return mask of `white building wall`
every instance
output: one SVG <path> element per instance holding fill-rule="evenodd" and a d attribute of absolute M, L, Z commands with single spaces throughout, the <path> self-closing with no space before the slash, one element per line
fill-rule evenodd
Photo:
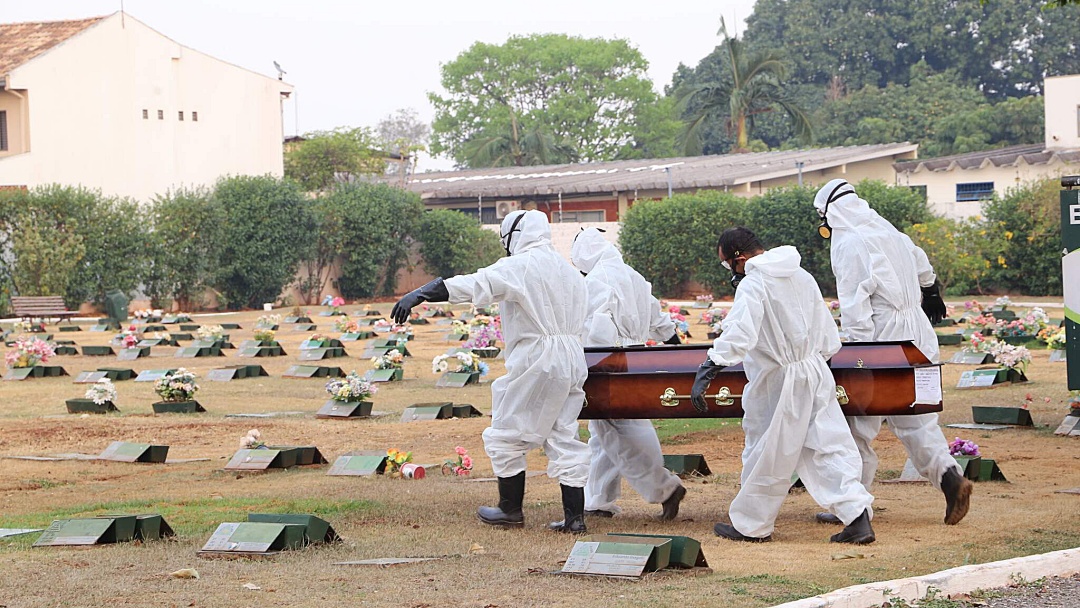
<path fill-rule="evenodd" d="M 30 95 L 30 153 L 0 159 L 0 184 L 33 186 L 53 182 L 101 189 L 103 193 L 130 196 L 144 202 L 173 187 L 211 184 L 225 174 L 283 174 L 280 91 L 290 91 L 292 86 L 221 61 L 178 44 L 127 15 L 115 14 L 12 72 L 7 85 L 9 89 L 26 89 Z M 192 121 L 191 112 L 198 112 L 198 122 Z"/>
<path fill-rule="evenodd" d="M 1045 147 L 1050 150 L 1061 149 L 1080 149 L 1080 74 L 1046 78 L 1044 83 L 1045 115 Z"/>

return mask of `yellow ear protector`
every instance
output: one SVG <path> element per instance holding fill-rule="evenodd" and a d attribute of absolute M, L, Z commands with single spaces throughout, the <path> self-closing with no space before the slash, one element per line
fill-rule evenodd
<path fill-rule="evenodd" d="M 825 209 L 821 213 L 822 222 L 818 229 L 819 236 L 828 240 L 831 236 L 831 228 L 829 225 L 827 217 L 829 206 L 832 202 L 847 194 L 854 194 L 854 189 L 839 193 L 837 192 L 846 186 L 850 188 L 850 184 L 847 181 L 839 183 L 830 194 L 826 201 Z"/>

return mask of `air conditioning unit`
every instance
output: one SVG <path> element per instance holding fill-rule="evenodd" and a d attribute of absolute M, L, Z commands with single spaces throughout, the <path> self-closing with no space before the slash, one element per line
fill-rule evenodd
<path fill-rule="evenodd" d="M 496 219 L 502 219 L 513 212 L 520 209 L 520 201 L 500 201 L 496 203 Z"/>

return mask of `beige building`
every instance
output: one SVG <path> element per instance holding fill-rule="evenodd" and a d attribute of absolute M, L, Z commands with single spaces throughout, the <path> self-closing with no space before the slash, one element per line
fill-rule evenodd
<path fill-rule="evenodd" d="M 225 174 L 283 175 L 281 103 L 293 90 L 289 84 L 233 65 L 179 44 L 123 12 L 107 16 L 72 21 L 0 24 L 0 187 L 29 187 L 50 183 L 84 186 L 145 201 L 173 187 L 211 184 Z"/>
<path fill-rule="evenodd" d="M 897 184 L 925 189 L 928 202 L 932 210 L 947 217 L 960 218 L 979 215 L 982 201 L 995 195 L 1003 195 L 1010 189 L 1025 183 L 1080 173 L 1080 74 L 1047 78 L 1045 82 L 1045 144 L 1026 145 L 930 159 L 900 162 L 895 165 Z"/>

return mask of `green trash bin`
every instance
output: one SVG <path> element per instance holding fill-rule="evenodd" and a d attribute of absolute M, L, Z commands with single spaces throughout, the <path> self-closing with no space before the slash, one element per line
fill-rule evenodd
<path fill-rule="evenodd" d="M 109 321 L 109 325 L 118 329 L 128 320 L 128 298 L 122 291 L 116 290 L 111 290 L 106 293 L 105 298 L 105 308 Z"/>

